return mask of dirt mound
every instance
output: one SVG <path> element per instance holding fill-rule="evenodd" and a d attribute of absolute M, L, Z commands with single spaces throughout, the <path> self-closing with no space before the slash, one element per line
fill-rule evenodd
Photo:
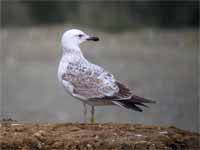
<path fill-rule="evenodd" d="M 147 126 L 140 124 L 115 124 L 111 123 L 101 124 L 81 124 L 77 123 L 55 124 L 25 124 L 9 123 L 3 124 L 2 122 L 0 129 L 0 141 L 1 149 L 3 150 L 16 149 L 25 150 L 29 149 L 34 150 L 40 149 L 45 150 L 57 150 L 57 149 L 61 150 L 65 149 L 74 150 L 116 150 L 169 150 L 183 150 L 187 149 L 194 150 L 200 149 L 199 143 L 200 134 L 186 131 L 172 127 Z"/>

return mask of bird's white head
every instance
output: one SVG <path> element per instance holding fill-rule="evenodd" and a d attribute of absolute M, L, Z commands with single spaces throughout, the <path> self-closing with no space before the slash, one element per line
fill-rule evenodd
<path fill-rule="evenodd" d="M 61 43 L 63 48 L 66 49 L 76 49 L 78 48 L 79 50 L 79 45 L 84 42 L 87 41 L 99 41 L 99 38 L 97 37 L 87 35 L 87 34 L 80 30 L 76 29 L 70 29 L 72 30 L 65 31 L 63 35 L 62 36 Z"/>

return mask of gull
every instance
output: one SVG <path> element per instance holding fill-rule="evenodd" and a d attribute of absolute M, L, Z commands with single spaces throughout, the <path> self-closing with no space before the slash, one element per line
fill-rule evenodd
<path fill-rule="evenodd" d="M 82 31 L 77 29 L 70 29 L 72 30 L 65 31 L 62 36 L 61 40 L 62 52 L 62 56 L 58 68 L 58 81 L 62 84 L 64 88 L 70 95 L 83 102 L 83 114 L 84 118 L 82 119 L 86 122 L 87 109 L 86 105 L 91 105 L 91 123 L 94 123 L 95 106 L 116 105 L 128 109 L 136 111 L 142 112 L 142 106 L 149 107 L 144 103 L 154 103 L 156 102 L 145 98 L 134 95 L 130 89 L 126 85 L 115 79 L 113 75 L 103 68 L 99 66 L 92 63 L 85 58 L 80 48 L 80 44 L 86 41 L 99 41 L 99 37 L 90 36 Z"/>

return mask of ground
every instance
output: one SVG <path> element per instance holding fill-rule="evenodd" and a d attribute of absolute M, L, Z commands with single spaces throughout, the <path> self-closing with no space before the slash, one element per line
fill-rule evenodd
<path fill-rule="evenodd" d="M 200 149 L 199 143 L 200 134 L 187 131 L 172 127 L 149 126 L 140 124 L 115 124 L 111 123 L 101 124 L 86 124 L 74 123 L 52 124 L 31 124 L 9 123 L 1 123 L 0 132 L 0 143 L 2 150 L 8 150 L 12 149 L 16 150 L 20 149 L 21 150 L 64 150 L 62 149 L 76 150 L 134 150 L 186 150 L 184 149 L 195 150 Z"/>

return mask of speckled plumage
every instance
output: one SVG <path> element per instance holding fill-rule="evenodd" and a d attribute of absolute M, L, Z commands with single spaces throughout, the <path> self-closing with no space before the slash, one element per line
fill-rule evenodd
<path fill-rule="evenodd" d="M 67 91 L 73 96 L 85 101 L 87 104 L 87 100 L 92 99 L 98 98 L 102 98 L 106 96 L 112 96 L 119 91 L 119 89 L 115 82 L 116 82 L 112 74 L 109 73 L 101 67 L 91 63 L 86 60 L 81 53 L 79 54 L 67 54 L 67 53 L 62 56 L 59 67 L 59 79 L 66 89 L 69 89 L 70 86 L 71 88 L 72 89 Z"/>
<path fill-rule="evenodd" d="M 93 106 L 100 105 L 117 105 L 121 107 L 137 111 L 143 111 L 139 106 L 143 106 L 148 107 L 143 103 L 151 103 L 155 102 L 144 98 L 133 95 L 129 88 L 115 79 L 113 75 L 101 67 L 90 62 L 84 57 L 80 49 L 79 45 L 83 42 L 88 40 L 92 40 L 96 41 L 99 39 L 95 37 L 91 37 L 79 30 L 74 29 L 67 31 L 63 34 L 61 43 L 63 52 L 62 57 L 59 64 L 58 73 L 58 78 L 60 82 L 64 87 L 66 91 L 76 98 L 80 100 L 85 104 L 88 104 Z"/>

